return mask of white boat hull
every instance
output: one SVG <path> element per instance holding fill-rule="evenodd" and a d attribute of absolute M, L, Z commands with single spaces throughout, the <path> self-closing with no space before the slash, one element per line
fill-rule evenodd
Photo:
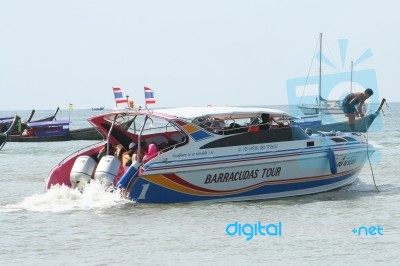
<path fill-rule="evenodd" d="M 213 201 L 220 202 L 265 199 L 292 196 L 316 193 L 332 190 L 353 183 L 356 179 L 366 159 L 366 150 L 335 150 L 337 173 L 331 173 L 326 149 L 321 149 L 321 153 L 306 154 L 302 151 L 270 154 L 263 157 L 243 158 L 237 161 L 228 158 L 227 163 L 216 162 L 202 163 L 189 169 L 182 166 L 163 168 L 156 165 L 152 166 L 135 182 L 130 191 L 130 198 L 140 203 L 170 203 L 204 201 Z"/>
<path fill-rule="evenodd" d="M 343 110 L 341 108 L 337 107 L 328 108 L 320 107 L 312 107 L 302 106 L 298 106 L 298 107 L 304 115 L 321 114 L 319 113 L 323 114 L 334 115 L 343 114 Z"/>
<path fill-rule="evenodd" d="M 147 110 L 117 110 L 113 113 L 96 116 L 90 120 L 104 136 L 110 130 L 108 140 L 113 146 L 134 143 L 150 143 L 156 145 L 167 144 L 166 148 L 162 149 L 149 161 L 140 158 L 127 168 L 121 164 L 113 171 L 115 179 L 111 180 L 116 188 L 121 189 L 123 195 L 139 203 L 155 203 L 220 202 L 264 199 L 293 196 L 323 192 L 338 188 L 352 183 L 356 179 L 366 160 L 368 154 L 374 153 L 374 147 L 368 144 L 361 135 L 350 133 L 332 133 L 328 135 L 309 136 L 300 127 L 278 122 L 265 128 L 265 124 L 254 125 L 245 121 L 268 114 L 285 119 L 291 116 L 275 109 L 223 107 L 189 108 L 168 109 L 158 113 Z M 67 158 L 52 170 L 46 181 L 46 189 L 59 184 L 71 185 L 70 174 L 75 161 L 81 156 L 96 158 L 106 143 L 100 143 L 76 153 Z M 121 126 L 131 117 L 135 117 L 136 122 L 143 125 L 149 122 L 151 126 L 157 122 L 162 125 L 157 119 L 165 122 L 166 126 L 156 127 L 151 134 L 137 133 L 133 130 Z M 222 122 L 224 125 L 214 128 L 207 122 Z M 110 126 L 118 117 L 119 123 L 113 131 Z M 232 123 L 225 123 L 224 118 L 233 120 Z M 137 115 L 145 116 L 145 119 L 136 119 Z"/>

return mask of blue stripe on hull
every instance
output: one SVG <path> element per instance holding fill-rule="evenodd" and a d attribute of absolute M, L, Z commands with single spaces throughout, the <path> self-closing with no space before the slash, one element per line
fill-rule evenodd
<path fill-rule="evenodd" d="M 341 186 L 349 184 L 346 181 L 350 182 L 353 176 L 358 174 L 358 171 L 349 174 L 333 178 L 321 180 L 286 184 L 267 185 L 248 191 L 232 195 L 210 196 L 201 196 L 183 193 L 172 190 L 147 181 L 142 179 L 138 180 L 130 194 L 130 198 L 139 203 L 156 203 L 160 204 L 167 203 L 180 203 L 206 201 L 220 201 L 218 202 L 241 200 L 247 200 L 244 198 L 253 199 L 260 199 L 267 198 L 284 197 L 275 195 L 273 193 L 279 193 L 290 192 L 284 196 L 292 196 L 306 194 L 316 193 L 334 189 Z M 326 186 L 327 185 L 331 185 L 331 187 L 327 189 L 322 189 L 318 190 L 318 187 Z M 303 192 L 301 191 L 306 189 L 315 189 L 311 192 Z M 333 185 L 338 182 L 337 186 Z"/>

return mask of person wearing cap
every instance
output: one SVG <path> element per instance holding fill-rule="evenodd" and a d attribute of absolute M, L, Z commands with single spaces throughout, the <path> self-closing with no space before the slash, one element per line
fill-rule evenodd
<path fill-rule="evenodd" d="M 369 88 L 364 91 L 365 92 L 352 93 L 348 94 L 343 100 L 342 107 L 342 109 L 346 117 L 348 117 L 348 123 L 350 128 L 353 133 L 354 131 L 354 127 L 355 117 L 358 116 L 362 118 L 366 115 L 362 113 L 362 108 L 368 98 L 373 95 L 373 90 Z M 358 105 L 358 107 L 356 110 L 356 105 Z"/>
<path fill-rule="evenodd" d="M 131 144 L 130 142 L 128 149 L 131 150 L 135 148 L 136 147 L 136 143 L 132 142 Z"/>
<path fill-rule="evenodd" d="M 129 147 L 128 151 L 124 152 L 122 156 L 122 165 L 125 166 L 129 166 L 133 163 L 131 162 L 136 160 L 137 147 L 136 143 L 133 142 L 129 144 L 128 149 Z"/>

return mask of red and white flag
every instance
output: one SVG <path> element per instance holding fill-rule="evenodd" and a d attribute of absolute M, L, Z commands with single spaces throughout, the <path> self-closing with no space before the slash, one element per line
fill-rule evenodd
<path fill-rule="evenodd" d="M 123 97 L 122 89 L 113 87 L 113 89 L 115 100 L 117 105 L 121 103 L 127 103 L 128 101 L 128 99 Z"/>
<path fill-rule="evenodd" d="M 154 93 L 152 89 L 148 87 L 144 87 L 145 97 L 145 103 L 148 104 L 155 104 L 156 102 L 155 98 L 154 97 Z"/>

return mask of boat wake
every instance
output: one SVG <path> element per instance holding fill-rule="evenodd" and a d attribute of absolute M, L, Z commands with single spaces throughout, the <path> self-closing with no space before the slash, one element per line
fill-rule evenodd
<path fill-rule="evenodd" d="M 360 180 L 358 180 L 349 186 L 342 188 L 343 191 L 354 192 L 376 192 L 376 188 L 374 184 L 368 183 L 366 183 Z"/>
<path fill-rule="evenodd" d="M 122 206 L 126 204 L 132 204 L 132 201 L 130 201 L 121 197 L 121 191 L 117 190 L 109 191 L 105 190 L 103 186 L 98 182 L 92 182 L 86 186 L 84 191 L 82 193 L 77 189 L 72 189 L 64 185 L 60 185 L 54 186 L 49 190 L 42 194 L 37 194 L 24 198 L 22 202 L 14 204 L 7 205 L 0 211 L 7 212 L 19 211 L 23 210 L 39 212 L 60 212 L 82 210 L 100 210 Z"/>
<path fill-rule="evenodd" d="M 376 192 L 388 194 L 395 193 L 393 194 L 400 193 L 400 187 L 388 184 L 378 185 L 376 189 L 375 184 L 367 183 L 366 183 L 360 180 L 358 180 L 358 181 L 351 185 L 343 188 L 340 190 L 352 193 L 356 192 L 363 193 L 378 193 Z M 379 191 L 376 190 L 378 189 Z"/>

